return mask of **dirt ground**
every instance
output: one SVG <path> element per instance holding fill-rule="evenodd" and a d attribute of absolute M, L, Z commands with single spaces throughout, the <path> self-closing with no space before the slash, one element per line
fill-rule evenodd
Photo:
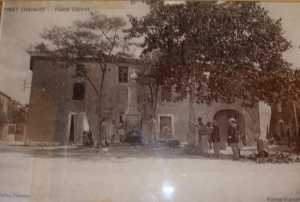
<path fill-rule="evenodd" d="M 231 161 L 230 151 L 224 152 L 221 159 L 207 158 L 196 155 L 185 155 L 181 149 L 175 149 L 163 147 L 122 146 L 110 148 L 106 151 L 99 149 L 78 147 L 58 147 L 54 148 L 48 147 L 35 148 L 6 146 L 0 145 L 0 202 L 114 202 L 183 202 L 222 201 L 229 202 L 250 201 L 300 201 L 300 163 L 282 164 L 258 164 L 249 160 Z M 244 153 L 249 152 L 245 148 Z"/>

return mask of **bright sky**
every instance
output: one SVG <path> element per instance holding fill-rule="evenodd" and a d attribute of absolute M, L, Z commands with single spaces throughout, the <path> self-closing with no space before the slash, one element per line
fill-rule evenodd
<path fill-rule="evenodd" d="M 39 41 L 39 35 L 45 27 L 50 27 L 54 25 L 60 25 L 62 26 L 70 24 L 77 19 L 84 19 L 88 15 L 90 11 L 95 11 L 106 14 L 110 16 L 115 16 L 126 17 L 127 13 L 137 16 L 141 16 L 148 12 L 147 7 L 141 3 L 132 4 L 128 1 L 113 1 L 108 2 L 94 1 L 34 1 L 25 3 L 18 1 L 11 0 L 6 2 L 5 7 L 5 11 L 2 17 L 2 29 L 0 45 L 0 90 L 22 103 L 28 103 L 29 99 L 31 74 L 29 70 L 29 56 L 25 51 L 31 44 Z M 286 59 L 293 64 L 294 68 L 300 68 L 300 37 L 300 3 L 263 3 L 263 6 L 270 11 L 271 18 L 283 18 L 282 24 L 285 31 L 286 38 L 291 41 L 294 47 L 285 54 Z M 40 11 L 29 11 L 28 8 L 34 8 Z M 70 10 L 59 10 L 56 8 L 66 8 Z M 82 9 L 79 12 L 78 8 Z"/>

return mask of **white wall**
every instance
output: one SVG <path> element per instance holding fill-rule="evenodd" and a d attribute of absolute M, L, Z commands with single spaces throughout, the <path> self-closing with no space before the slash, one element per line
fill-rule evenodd
<path fill-rule="evenodd" d="M 260 124 L 260 137 L 264 139 L 266 139 L 267 131 L 267 127 L 268 129 L 270 125 L 271 115 L 271 107 L 267 104 L 263 102 L 259 102 L 259 106 Z"/>

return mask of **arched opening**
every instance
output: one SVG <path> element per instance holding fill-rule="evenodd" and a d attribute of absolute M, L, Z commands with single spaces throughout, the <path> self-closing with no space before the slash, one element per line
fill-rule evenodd
<path fill-rule="evenodd" d="M 214 120 L 216 120 L 218 127 L 219 125 L 221 140 L 221 147 L 222 149 L 226 149 L 227 137 L 227 133 L 229 125 L 229 120 L 230 118 L 234 118 L 236 119 L 238 123 L 238 127 L 239 131 L 243 134 L 245 134 L 245 120 L 243 115 L 239 112 L 235 110 L 229 109 L 225 109 L 217 112 L 214 116 Z"/>

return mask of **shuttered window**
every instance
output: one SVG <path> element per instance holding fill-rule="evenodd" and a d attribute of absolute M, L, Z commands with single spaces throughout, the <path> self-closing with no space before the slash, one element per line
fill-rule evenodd
<path fill-rule="evenodd" d="M 73 100 L 83 100 L 85 96 L 85 83 L 83 82 L 76 82 L 75 84 L 74 82 L 73 89 Z"/>

